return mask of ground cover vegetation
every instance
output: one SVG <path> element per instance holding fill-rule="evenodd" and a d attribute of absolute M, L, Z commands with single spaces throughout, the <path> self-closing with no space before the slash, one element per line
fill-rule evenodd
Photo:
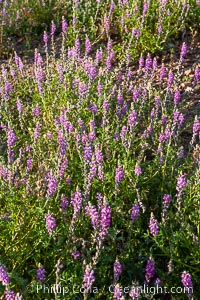
<path fill-rule="evenodd" d="M 197 299 L 200 295 L 199 283 L 200 273 L 199 241 L 200 229 L 200 171 L 199 164 L 200 114 L 197 106 L 195 115 L 188 114 L 187 107 L 188 99 L 199 90 L 200 71 L 198 63 L 192 66 L 190 76 L 186 76 L 183 70 L 189 46 L 184 39 L 184 30 L 197 31 L 199 25 L 200 7 L 197 1 L 154 0 L 150 1 L 29 1 L 1 1 L 1 34 L 0 55 L 4 56 L 8 49 L 12 56 L 8 64 L 2 64 L 0 78 L 0 292 L 1 299 L 175 299 Z M 35 48 L 32 66 L 26 64 L 16 51 L 10 51 L 12 40 L 22 38 L 26 48 L 31 47 L 32 39 L 42 33 L 43 55 Z M 156 59 L 155 55 L 169 48 L 173 37 L 181 37 L 183 40 L 178 50 L 177 67 L 173 69 Z M 57 37 L 60 37 L 60 48 L 58 53 Z"/>

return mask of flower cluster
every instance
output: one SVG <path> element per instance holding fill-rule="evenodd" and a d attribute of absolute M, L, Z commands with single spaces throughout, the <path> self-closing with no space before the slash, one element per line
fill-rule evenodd
<path fill-rule="evenodd" d="M 152 216 L 151 216 L 149 225 L 150 233 L 154 236 L 158 235 L 159 231 L 159 227 L 157 219 L 156 219 Z"/>
<path fill-rule="evenodd" d="M 114 264 L 113 268 L 114 274 L 114 281 L 118 281 L 120 276 L 122 273 L 122 264 L 118 261 L 117 260 Z"/>
<path fill-rule="evenodd" d="M 54 217 L 52 215 L 48 214 L 46 216 L 46 227 L 47 229 L 50 234 L 53 233 L 54 229 L 55 231 L 56 225 L 56 221 Z"/>
<path fill-rule="evenodd" d="M 95 281 L 96 280 L 94 275 L 94 271 L 95 270 L 91 269 L 87 266 L 85 271 L 83 280 L 84 284 L 83 282 L 83 287 L 87 290 L 89 290 Z"/>
<path fill-rule="evenodd" d="M 9 278 L 8 273 L 4 267 L 2 267 L 4 266 L 0 264 L 0 280 L 3 285 L 8 285 L 10 283 L 10 279 Z"/>
<path fill-rule="evenodd" d="M 124 172 L 122 166 L 120 166 L 116 168 L 115 175 L 115 181 L 116 183 L 120 183 L 124 178 Z"/>
<path fill-rule="evenodd" d="M 103 240 L 108 233 L 110 227 L 111 221 L 111 207 L 108 205 L 102 205 L 101 209 L 100 210 L 100 227 L 101 225 L 100 234 L 100 238 Z"/>
<path fill-rule="evenodd" d="M 131 211 L 131 215 L 130 216 L 133 221 L 139 218 L 140 216 L 140 205 L 136 203 L 134 204 L 133 205 Z"/>
<path fill-rule="evenodd" d="M 189 272 L 184 271 L 181 276 L 181 280 L 183 285 L 186 289 L 186 290 L 189 295 L 192 294 L 193 291 L 192 288 L 193 287 L 192 278 Z"/>
<path fill-rule="evenodd" d="M 47 193 L 46 194 L 47 198 L 51 197 L 52 195 L 56 193 L 58 186 L 58 182 L 54 176 L 50 176 L 48 179 Z"/>
<path fill-rule="evenodd" d="M 46 278 L 46 277 L 45 273 L 46 275 L 46 270 L 45 269 L 40 267 L 40 268 L 37 269 L 36 274 L 36 278 L 38 282 L 44 282 Z"/>
<path fill-rule="evenodd" d="M 147 282 L 149 282 L 151 278 L 152 279 L 155 275 L 155 262 L 151 259 L 150 258 L 147 262 L 146 267 L 146 272 L 145 277 Z"/>

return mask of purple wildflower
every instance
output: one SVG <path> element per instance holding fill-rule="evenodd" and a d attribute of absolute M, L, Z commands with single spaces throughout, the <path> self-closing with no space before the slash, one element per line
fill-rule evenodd
<path fill-rule="evenodd" d="M 63 15 L 62 17 L 62 33 L 65 34 L 66 33 L 68 29 L 68 25 Z"/>
<path fill-rule="evenodd" d="M 155 105 L 157 109 L 160 107 L 160 103 L 161 103 L 160 97 L 156 97 L 155 100 Z"/>
<path fill-rule="evenodd" d="M 58 131 L 58 138 L 59 148 L 59 152 L 61 156 L 64 156 L 66 152 L 66 149 L 67 145 L 65 139 L 64 140 L 62 131 Z"/>
<path fill-rule="evenodd" d="M 91 81 L 96 78 L 97 75 L 97 71 L 95 66 L 91 66 L 90 68 L 89 66 L 88 72 L 89 78 Z"/>
<path fill-rule="evenodd" d="M 55 177 L 51 176 L 48 178 L 48 184 L 46 196 L 48 198 L 52 196 L 52 195 L 56 193 L 58 186 L 58 182 Z"/>
<path fill-rule="evenodd" d="M 140 56 L 139 61 L 139 69 L 142 69 L 144 67 L 145 63 L 143 56 Z"/>
<path fill-rule="evenodd" d="M 166 141 L 170 139 L 170 131 L 167 127 L 164 132 L 165 139 Z"/>
<path fill-rule="evenodd" d="M 120 136 L 123 141 L 126 137 L 127 131 L 127 127 L 124 125 L 121 130 L 120 135 Z"/>
<path fill-rule="evenodd" d="M 129 112 L 128 123 L 131 127 L 132 129 L 133 125 L 134 127 L 137 121 L 137 112 L 135 111 L 131 111 Z"/>
<path fill-rule="evenodd" d="M 72 251 L 71 255 L 75 261 L 79 256 L 80 258 L 80 254 L 81 255 L 79 251 L 78 250 L 73 252 Z"/>
<path fill-rule="evenodd" d="M 5 290 L 4 292 L 5 300 L 16 300 L 14 291 L 12 290 Z"/>
<path fill-rule="evenodd" d="M 88 177 L 89 183 L 90 184 L 91 184 L 93 179 L 96 175 L 97 171 L 97 167 L 95 159 L 92 159 L 91 163 L 90 161 L 90 169 Z"/>
<path fill-rule="evenodd" d="M 194 76 L 194 80 L 196 84 L 199 80 L 200 78 L 200 69 L 198 67 L 195 69 Z"/>
<path fill-rule="evenodd" d="M 179 90 L 176 90 L 174 94 L 174 104 L 176 105 L 180 102 L 181 98 L 181 94 Z"/>
<path fill-rule="evenodd" d="M 154 236 L 158 235 L 159 231 L 159 227 L 157 219 L 152 216 L 151 216 L 149 225 L 150 233 Z"/>
<path fill-rule="evenodd" d="M 170 70 L 168 74 L 168 88 L 169 88 L 173 85 L 174 79 L 174 75 L 172 71 Z"/>
<path fill-rule="evenodd" d="M 155 108 L 152 108 L 150 115 L 152 121 L 154 119 L 156 115 L 156 111 Z"/>
<path fill-rule="evenodd" d="M 47 214 L 45 218 L 46 218 L 46 227 L 50 235 L 55 229 L 56 227 L 56 221 L 54 217 L 52 215 L 48 214 Z"/>
<path fill-rule="evenodd" d="M 132 100 L 135 102 L 138 100 L 140 92 L 139 89 L 134 89 L 133 92 L 132 96 Z"/>
<path fill-rule="evenodd" d="M 140 166 L 138 165 L 136 165 L 135 168 L 134 172 L 136 176 L 138 176 L 142 174 L 142 170 Z"/>
<path fill-rule="evenodd" d="M 123 168 L 120 166 L 116 168 L 115 175 L 115 181 L 116 183 L 120 183 L 124 178 L 124 175 Z"/>
<path fill-rule="evenodd" d="M 145 62 L 145 71 L 147 72 L 152 66 L 152 59 L 150 55 L 151 54 L 148 54 Z"/>
<path fill-rule="evenodd" d="M 38 118 L 40 115 L 40 107 L 38 104 L 36 107 L 32 109 L 32 114 L 33 116 Z"/>
<path fill-rule="evenodd" d="M 130 80 L 131 80 L 133 73 L 131 70 L 128 70 L 127 76 L 129 81 Z"/>
<path fill-rule="evenodd" d="M 16 66 L 18 67 L 19 65 L 19 57 L 15 51 L 15 56 L 14 57 Z"/>
<path fill-rule="evenodd" d="M 39 267 L 36 272 L 36 278 L 38 282 L 44 282 L 46 278 L 46 277 L 45 273 L 46 275 L 46 270 L 43 268 Z"/>
<path fill-rule="evenodd" d="M 4 87 L 5 89 L 5 94 L 8 95 L 12 89 L 12 85 L 9 81 L 5 81 Z"/>
<path fill-rule="evenodd" d="M 102 84 L 98 84 L 97 89 L 98 93 L 98 97 L 101 97 L 102 96 L 102 92 L 103 86 Z"/>
<path fill-rule="evenodd" d="M 134 37 L 139 38 L 140 37 L 140 33 L 141 33 L 139 29 L 137 28 L 133 28 L 132 31 L 132 36 L 136 36 Z"/>
<path fill-rule="evenodd" d="M 95 206 L 91 205 L 90 206 L 86 206 L 85 210 L 86 214 L 90 217 L 92 225 L 93 228 L 96 229 L 97 229 L 98 224 L 99 220 L 99 217 L 98 212 Z"/>
<path fill-rule="evenodd" d="M 85 55 L 87 55 L 91 52 L 92 46 L 90 42 L 89 38 L 87 35 L 85 42 Z"/>
<path fill-rule="evenodd" d="M 185 289 L 186 289 L 188 294 L 191 294 L 193 292 L 192 287 L 193 287 L 192 278 L 190 274 L 191 273 L 189 273 L 185 271 L 184 271 L 181 276 L 181 280 Z"/>
<path fill-rule="evenodd" d="M 71 184 L 71 180 L 68 176 L 66 179 L 66 184 L 69 185 Z"/>
<path fill-rule="evenodd" d="M 16 136 L 13 129 L 8 129 L 7 142 L 7 144 L 8 148 L 13 147 L 16 141 Z"/>
<path fill-rule="evenodd" d="M 74 209 L 74 214 L 73 218 L 75 219 L 79 211 L 81 210 L 82 206 L 82 193 L 80 191 L 76 191 L 71 199 L 71 204 L 73 205 Z"/>
<path fill-rule="evenodd" d="M 108 16 L 105 15 L 104 18 L 104 27 L 107 34 L 108 34 L 109 29 L 110 25 L 110 21 Z"/>
<path fill-rule="evenodd" d="M 115 3 L 112 1 L 111 1 L 109 13 L 109 17 L 111 15 L 115 7 Z M 100 2 L 100 1 L 99 0 L 99 2 Z"/>
<path fill-rule="evenodd" d="M 117 97 L 117 102 L 119 106 L 122 105 L 123 101 L 123 96 L 120 90 L 119 91 Z"/>
<path fill-rule="evenodd" d="M 140 298 L 141 291 L 139 287 L 136 287 L 132 288 L 129 294 L 129 296 L 130 296 L 132 300 L 135 300 Z"/>
<path fill-rule="evenodd" d="M 118 281 L 120 276 L 122 273 L 122 264 L 118 261 L 116 261 L 113 266 L 114 276 L 114 281 Z"/>
<path fill-rule="evenodd" d="M 167 121 L 167 116 L 162 116 L 161 123 L 162 126 L 165 126 Z"/>
<path fill-rule="evenodd" d="M 101 48 L 99 49 L 97 49 L 96 54 L 96 61 L 95 59 L 97 65 L 98 64 L 99 64 L 102 59 L 103 55 L 103 52 Z"/>
<path fill-rule="evenodd" d="M 105 114 L 108 112 L 110 105 L 108 100 L 106 98 L 103 103 L 103 107 L 104 113 Z"/>
<path fill-rule="evenodd" d="M 22 113 L 23 109 L 23 105 L 21 101 L 19 100 L 17 100 L 16 103 L 17 109 L 20 115 Z"/>
<path fill-rule="evenodd" d="M 56 26 L 54 22 L 52 20 L 51 25 L 51 36 L 54 36 L 56 30 Z"/>
<path fill-rule="evenodd" d="M 121 110 L 123 117 L 125 115 L 128 109 L 128 106 L 126 102 L 124 104 L 123 102 L 122 110 Z M 126 126 L 125 125 L 125 127 L 126 127 Z"/>
<path fill-rule="evenodd" d="M 93 104 L 90 104 L 87 108 L 87 110 L 92 111 L 93 114 L 96 114 L 98 112 L 98 108 L 97 105 L 92 103 Z"/>
<path fill-rule="evenodd" d="M 9 175 L 8 169 L 4 169 L 1 165 L 0 168 L 0 176 L 1 176 L 5 179 L 7 179 Z"/>
<path fill-rule="evenodd" d="M 193 125 L 193 134 L 198 134 L 198 133 L 200 130 L 200 116 L 199 119 L 196 115 L 195 118 Z"/>
<path fill-rule="evenodd" d="M 48 41 L 48 35 L 46 31 L 44 31 L 43 37 L 43 41 L 46 45 Z"/>
<path fill-rule="evenodd" d="M 59 171 L 59 176 L 58 174 L 59 178 L 63 178 L 64 176 L 65 171 L 68 167 L 68 159 L 66 158 L 62 160 L 60 164 Z"/>
<path fill-rule="evenodd" d="M 143 17 L 147 12 L 149 7 L 149 3 L 148 2 L 144 2 L 143 11 Z"/>
<path fill-rule="evenodd" d="M 160 286 L 161 282 L 160 278 L 158 277 L 157 277 L 154 284 L 156 285 L 154 286 Z"/>
<path fill-rule="evenodd" d="M 26 163 L 27 168 L 27 172 L 30 172 L 32 168 L 33 164 L 32 158 L 27 158 Z"/>
<path fill-rule="evenodd" d="M 184 59 L 187 53 L 187 46 L 185 42 L 182 44 L 182 46 L 180 54 L 180 58 L 182 61 L 183 57 Z"/>
<path fill-rule="evenodd" d="M 80 49 L 80 41 L 78 37 L 75 41 L 75 48 L 77 53 L 79 53 Z"/>
<path fill-rule="evenodd" d="M 91 162 L 92 156 L 92 147 L 89 145 L 88 145 L 84 147 L 84 159 L 87 164 L 90 160 Z"/>
<path fill-rule="evenodd" d="M 158 36 L 160 36 L 162 32 L 162 25 L 160 24 L 158 24 L 157 30 Z"/>
<path fill-rule="evenodd" d="M 65 212 L 69 204 L 67 197 L 63 195 L 62 197 L 61 195 L 60 204 L 60 208 L 61 208 L 63 212 Z"/>
<path fill-rule="evenodd" d="M 75 16 L 74 16 L 72 21 L 73 27 L 74 30 L 76 25 L 77 20 Z"/>
<path fill-rule="evenodd" d="M 40 66 L 41 66 L 43 61 L 42 58 L 41 54 L 37 52 L 37 49 L 34 54 L 34 61 L 35 65 L 39 67 Z"/>
<path fill-rule="evenodd" d="M 16 73 L 14 69 L 11 68 L 10 71 L 11 76 L 14 78 L 16 77 Z"/>
<path fill-rule="evenodd" d="M 147 262 L 146 267 L 146 272 L 145 276 L 147 283 L 151 280 L 150 279 L 154 277 L 155 275 L 155 262 L 151 259 L 150 258 Z"/>
<path fill-rule="evenodd" d="M 53 139 L 52 138 L 52 134 L 49 130 L 46 134 L 46 136 L 48 139 L 49 140 Z"/>
<path fill-rule="evenodd" d="M 169 194 L 164 194 L 163 199 L 164 209 L 168 209 L 170 204 L 172 200 L 172 196 Z"/>
<path fill-rule="evenodd" d="M 10 279 L 9 278 L 8 273 L 4 267 L 2 267 L 4 266 L 0 264 L 0 280 L 2 283 L 2 285 L 8 285 L 10 283 Z"/>
<path fill-rule="evenodd" d="M 38 90 L 40 94 L 43 94 L 44 90 L 43 89 L 44 73 L 42 68 L 41 66 L 35 71 L 35 75 L 37 80 L 38 88 Z"/>
<path fill-rule="evenodd" d="M 110 206 L 106 205 L 102 205 L 100 211 L 100 222 L 101 228 L 100 235 L 102 241 L 108 233 L 111 222 L 111 210 Z"/>
<path fill-rule="evenodd" d="M 140 205 L 138 203 L 134 203 L 136 204 L 133 204 L 131 211 L 131 215 L 130 216 L 133 221 L 134 221 L 140 217 Z"/>
<path fill-rule="evenodd" d="M 110 71 L 112 68 L 112 62 L 110 56 L 107 56 L 106 61 L 106 65 L 107 71 Z"/>
<path fill-rule="evenodd" d="M 87 265 L 84 275 L 83 283 L 84 281 L 83 287 L 88 290 L 89 290 L 95 281 L 94 270 L 90 269 Z"/>
<path fill-rule="evenodd" d="M 63 66 L 61 64 L 57 64 L 56 68 L 58 72 L 59 79 L 60 83 L 63 83 L 64 79 Z"/>
<path fill-rule="evenodd" d="M 21 73 L 23 71 L 24 67 L 23 63 L 20 57 L 19 58 L 18 63 L 18 67 Z"/>
<path fill-rule="evenodd" d="M 154 57 L 153 62 L 152 66 L 153 64 L 153 69 L 155 72 L 156 68 L 157 70 L 158 64 L 156 57 Z"/>
<path fill-rule="evenodd" d="M 178 159 L 179 158 L 183 158 L 185 154 L 184 148 L 182 147 L 181 147 L 179 152 L 177 154 Z"/>
<path fill-rule="evenodd" d="M 179 129 L 183 124 L 184 122 L 184 115 L 181 113 L 177 111 L 175 112 L 174 113 L 174 120 L 175 122 L 178 126 Z"/>
<path fill-rule="evenodd" d="M 186 180 L 185 175 L 181 174 L 178 176 L 177 182 L 176 189 L 179 193 L 182 192 L 182 191 L 185 187 L 187 185 L 187 181 Z"/>
<path fill-rule="evenodd" d="M 120 284 L 118 284 L 114 286 L 114 290 L 113 299 L 116 300 L 121 300 L 122 298 L 123 292 L 123 288 L 118 285 Z"/>
<path fill-rule="evenodd" d="M 160 81 L 164 81 L 163 80 L 166 75 L 166 67 L 162 66 L 160 70 Z"/>
<path fill-rule="evenodd" d="M 84 133 L 82 136 L 82 139 L 81 139 L 83 147 L 84 145 L 85 147 L 88 141 L 88 135 Z M 90 151 L 90 150 L 91 149 L 91 157 L 92 157 L 92 148 L 90 148 L 90 149 L 85 149 L 86 150 L 86 154 L 88 150 Z M 91 159 L 90 157 L 89 161 Z"/>
<path fill-rule="evenodd" d="M 98 145 L 95 150 L 95 154 L 96 162 L 100 164 L 102 164 L 103 160 L 103 156 L 102 152 L 99 148 L 99 145 Z"/>
<path fill-rule="evenodd" d="M 9 147 L 7 152 L 8 154 L 8 163 L 11 164 L 14 162 L 14 150 L 10 148 Z"/>
<path fill-rule="evenodd" d="M 118 78 L 118 82 L 121 83 L 122 81 L 123 75 L 122 71 L 119 71 L 117 78 Z"/>

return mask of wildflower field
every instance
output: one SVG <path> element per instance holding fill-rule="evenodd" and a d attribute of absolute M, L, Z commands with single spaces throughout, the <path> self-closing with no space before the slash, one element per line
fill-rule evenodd
<path fill-rule="evenodd" d="M 62 300 L 97 299 L 101 300 L 124 299 L 196 300 L 200 299 L 200 73 L 200 46 L 195 54 L 196 59 L 189 62 L 189 69 L 185 69 L 196 39 L 200 34 L 200 1 L 188 0 L 45 0 L 0 0 L 0 229 L 0 299 L 11 300 L 42 300 L 49 299 Z"/>

